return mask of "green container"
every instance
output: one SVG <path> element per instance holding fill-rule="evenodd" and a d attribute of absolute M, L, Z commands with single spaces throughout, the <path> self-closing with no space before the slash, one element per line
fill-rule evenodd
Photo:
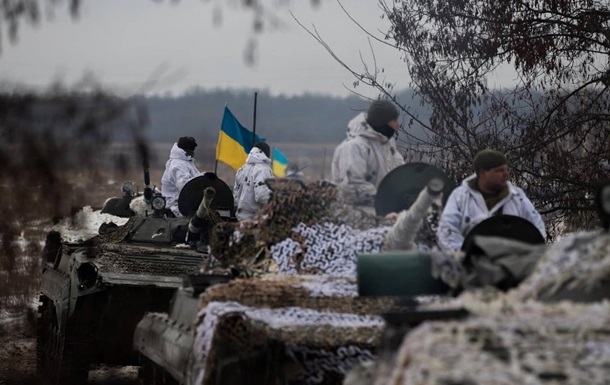
<path fill-rule="evenodd" d="M 360 296 L 405 296 L 440 295 L 448 293 L 449 287 L 440 280 L 432 277 L 431 272 L 431 261 L 428 254 L 419 252 L 397 251 L 395 252 L 371 253 L 359 254 L 357 260 L 357 271 L 358 291 Z"/>

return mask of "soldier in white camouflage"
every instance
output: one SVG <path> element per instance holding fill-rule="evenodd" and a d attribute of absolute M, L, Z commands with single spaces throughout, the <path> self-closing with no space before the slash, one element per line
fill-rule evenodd
<path fill-rule="evenodd" d="M 404 164 L 404 158 L 398 151 L 396 145 L 397 131 L 400 125 L 398 109 L 390 102 L 382 99 L 372 102 L 366 113 L 361 113 L 350 121 L 347 128 L 347 137 L 335 150 L 332 162 L 332 182 L 336 184 L 348 200 L 357 205 L 373 206 L 379 184 L 384 177 L 395 168 Z"/>
<path fill-rule="evenodd" d="M 265 181 L 274 178 L 270 156 L 270 148 L 268 144 L 264 142 L 256 142 L 250 151 L 245 164 L 237 171 L 233 190 L 234 200 L 237 207 L 236 216 L 238 220 L 242 220 L 251 218 L 270 200 L 271 192 Z"/>

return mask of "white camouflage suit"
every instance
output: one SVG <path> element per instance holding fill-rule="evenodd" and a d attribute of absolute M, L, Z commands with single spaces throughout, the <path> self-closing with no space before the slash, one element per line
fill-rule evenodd
<path fill-rule="evenodd" d="M 240 220 L 251 218 L 260 209 L 268 202 L 271 196 L 271 191 L 264 181 L 274 178 L 271 161 L 260 148 L 253 147 L 248 156 L 245 165 L 240 168 L 236 174 L 235 183 L 233 191 L 234 201 L 237 205 L 236 218 Z"/>
<path fill-rule="evenodd" d="M 387 137 L 373 129 L 366 121 L 366 113 L 361 113 L 350 121 L 347 128 L 347 138 L 335 150 L 332 162 L 331 171 L 332 182 L 337 185 L 344 194 L 352 199 L 353 203 L 359 205 L 373 205 L 378 185 L 386 175 L 395 168 L 404 164 L 403 156 L 397 151 L 395 139 Z"/>
<path fill-rule="evenodd" d="M 200 173 L 194 164 L 193 158 L 189 157 L 185 151 L 179 147 L 175 142 L 170 152 L 169 160 L 166 163 L 166 167 L 161 182 L 161 188 L 162 195 L 166 200 L 167 207 L 178 217 L 182 216 L 178 209 L 178 200 L 180 192 L 186 183 L 194 177 L 198 176 Z"/>
<path fill-rule="evenodd" d="M 508 182 L 509 194 L 488 211 L 483 195 L 469 186 L 468 182 L 476 178 L 476 173 L 467 178 L 451 193 L 443 210 L 437 233 L 438 246 L 445 251 L 455 251 L 460 250 L 466 234 L 479 223 L 495 214 L 500 210 L 502 214 L 518 216 L 531 222 L 540 232 L 542 236 L 546 238 L 545 226 L 541 216 L 521 188 L 515 186 Z"/>

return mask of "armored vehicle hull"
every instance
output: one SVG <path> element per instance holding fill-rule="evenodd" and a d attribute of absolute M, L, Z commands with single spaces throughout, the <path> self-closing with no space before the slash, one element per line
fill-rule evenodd
<path fill-rule="evenodd" d="M 135 326 L 147 311 L 168 311 L 169 303 L 175 289 L 182 285 L 182 275 L 196 272 L 205 256 L 195 251 L 162 245 L 167 234 L 188 224 L 188 219 L 134 218 L 123 227 L 115 231 L 127 234 L 130 244 L 109 241 L 109 237 L 123 235 L 110 233 L 106 238 L 100 236 L 81 244 L 68 244 L 58 245 L 56 258 L 48 262 L 41 279 L 41 296 L 38 338 L 38 365 L 43 379 L 50 384 L 83 383 L 91 364 L 128 365 L 138 365 L 137 356 L 133 353 L 131 342 Z M 144 233 L 159 234 L 146 245 Z"/>
<path fill-rule="evenodd" d="M 197 275 L 185 279 L 185 286 L 175 291 L 169 311 L 149 312 L 138 323 L 133 336 L 133 348 L 142 355 L 143 364 L 139 374 L 145 384 L 170 384 L 174 382 L 184 384 L 194 384 L 195 378 L 193 349 L 198 306 L 199 296 L 205 289 L 216 284 L 229 281 L 232 277 L 220 275 Z"/>
<path fill-rule="evenodd" d="M 196 228 L 198 237 L 190 246 L 186 243 L 187 235 L 194 228 L 189 217 L 169 218 L 164 214 L 164 208 L 152 202 L 151 215 L 130 217 L 122 227 L 109 222 L 102 224 L 97 235 L 76 243 L 65 240 L 57 230 L 49 233 L 44 253 L 46 264 L 41 279 L 41 292 L 37 341 L 37 361 L 39 373 L 44 383 L 56 385 L 84 384 L 90 367 L 95 364 L 116 365 L 140 365 L 139 356 L 132 348 L 133 334 L 137 324 L 147 312 L 168 312 L 172 297 L 187 275 L 197 273 L 207 258 L 206 248 L 200 243 L 206 232 L 205 226 Z M 206 200 L 198 212 L 209 213 L 213 209 Z M 213 180 L 216 185 L 225 183 L 208 175 L 204 178 Z M 217 220 L 230 220 L 215 212 Z M 228 198 L 232 206 L 232 195 Z M 160 196 L 150 195 L 155 199 Z"/>
<path fill-rule="evenodd" d="M 344 376 L 355 364 L 372 359 L 383 330 L 383 321 L 378 314 L 389 311 L 404 312 L 405 308 L 388 299 L 356 297 L 356 284 L 353 280 L 319 276 L 295 277 L 271 275 L 258 278 L 234 279 L 229 282 L 215 285 L 198 294 L 187 286 L 178 291 L 168 314 L 148 313 L 137 326 L 134 336 L 134 346 L 142 355 L 145 362 L 141 374 L 144 385 L 173 384 L 289 384 L 340 383 Z"/>

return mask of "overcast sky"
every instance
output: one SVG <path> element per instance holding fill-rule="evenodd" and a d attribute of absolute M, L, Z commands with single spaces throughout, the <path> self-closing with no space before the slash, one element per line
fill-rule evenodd
<path fill-rule="evenodd" d="M 0 56 L 0 76 L 2 80 L 44 87 L 57 78 L 70 85 L 90 72 L 103 83 L 126 93 L 143 92 L 161 94 L 168 92 L 177 95 L 192 87 L 213 88 L 245 88 L 287 95 L 313 93 L 347 96 L 355 79 L 291 18 L 289 10 L 307 27 L 314 25 L 327 42 L 346 63 L 360 71 L 362 67 L 360 55 L 372 66 L 373 62 L 367 37 L 343 12 L 335 0 L 322 0 L 322 7 L 312 8 L 308 0 L 292 0 L 289 7 L 274 7 L 275 14 L 285 23 L 281 30 L 267 30 L 258 36 L 258 59 L 256 65 L 248 65 L 244 58 L 247 44 L 252 35 L 253 14 L 230 5 L 226 0 L 209 1 L 191 0 L 157 2 L 150 0 L 84 0 L 80 18 L 72 20 L 64 8 L 58 9 L 52 19 L 46 18 L 36 27 L 24 26 L 20 29 L 18 41 L 14 44 L 3 41 L 3 50 Z M 343 5 L 366 29 L 386 31 L 390 24 L 383 18 L 376 0 L 344 0 Z M 397 50 L 376 43 L 374 47 L 377 64 L 385 69 L 385 79 L 396 83 L 399 89 L 408 87 L 408 76 Z M 214 16 L 219 8 L 222 3 L 222 25 L 214 25 Z M 359 86 L 358 91 L 371 96 L 378 93 Z M 148 79 L 158 79 L 154 86 L 147 83 Z M 282 1 L 270 0 L 266 4 L 274 4 Z"/>

